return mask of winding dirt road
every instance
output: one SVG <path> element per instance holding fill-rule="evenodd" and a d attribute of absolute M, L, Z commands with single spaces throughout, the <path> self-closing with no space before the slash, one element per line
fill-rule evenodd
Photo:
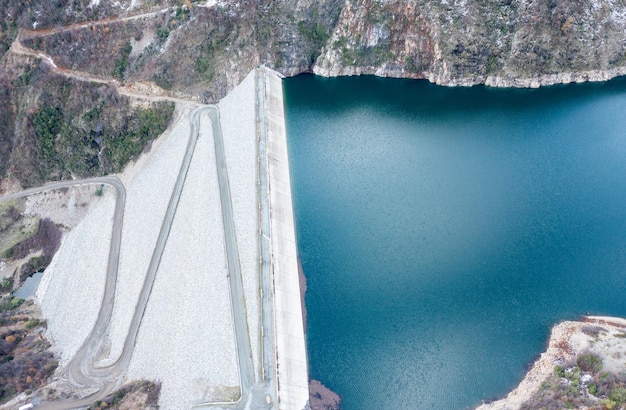
<path fill-rule="evenodd" d="M 125 188 L 119 179 L 111 176 L 86 179 L 85 180 L 56 182 L 1 197 L 0 202 L 41 192 L 80 185 L 93 184 L 107 184 L 116 189 L 116 202 L 104 293 L 96 322 L 90 334 L 64 371 L 63 375 L 77 387 L 88 388 L 98 387 L 97 393 L 77 401 L 57 402 L 44 402 L 37 408 L 46 409 L 69 409 L 87 406 L 113 392 L 119 385 L 128 368 L 140 326 L 154 282 L 158 268 L 172 224 L 199 134 L 199 117 L 201 112 L 213 108 L 204 106 L 194 110 L 190 116 L 191 130 L 186 150 L 150 262 L 121 355 L 112 365 L 104 367 L 94 367 L 95 363 L 99 358 L 106 340 L 114 305 L 118 273 L 126 192 Z"/>
<path fill-rule="evenodd" d="M 62 375 L 79 388 L 98 388 L 97 392 L 79 400 L 55 402 L 42 402 L 37 408 L 51 410 L 60 410 L 86 407 L 96 401 L 102 399 L 119 387 L 129 365 L 140 327 L 174 218 L 199 134 L 201 112 L 208 112 L 211 122 L 216 154 L 216 164 L 220 194 L 226 252 L 240 377 L 241 399 L 234 403 L 202 403 L 193 407 L 202 408 L 270 409 L 273 405 L 267 400 L 273 395 L 268 382 L 255 379 L 250 337 L 248 330 L 244 293 L 234 221 L 231 196 L 218 108 L 214 106 L 201 106 L 193 111 L 190 116 L 191 130 L 186 150 L 150 262 L 121 355 L 112 365 L 96 368 L 95 363 L 99 360 L 106 342 L 115 301 L 126 196 L 125 187 L 118 178 L 111 176 L 72 181 L 55 182 L 39 187 L 0 197 L 1 202 L 42 192 L 81 185 L 94 184 L 104 184 L 112 186 L 116 192 L 116 201 L 104 293 L 96 322 L 90 334 L 76 354 L 68 364 Z"/>
<path fill-rule="evenodd" d="M 227 263 L 228 267 L 235 336 L 236 340 L 240 378 L 241 397 L 236 403 L 200 403 L 193 407 L 200 409 L 234 409 L 259 410 L 272 408 L 272 395 L 271 385 L 262 379 L 256 381 L 254 373 L 254 366 L 248 325 L 246 315 L 245 297 L 236 236 L 231 196 L 222 131 L 217 107 L 210 106 L 208 111 L 211 119 L 215 149 L 217 174 L 219 186 Z"/>
<path fill-rule="evenodd" d="M 104 329 L 103 325 L 108 326 L 113 308 L 118 269 L 126 194 L 125 187 L 118 178 L 110 176 L 73 181 L 54 182 L 40 187 L 32 188 L 16 193 L 0 197 L 0 203 L 12 199 L 48 191 L 82 185 L 99 184 L 105 184 L 114 188 L 116 192 L 116 199 L 107 270 L 105 288 L 96 325 L 88 340 L 95 340 L 102 337 Z M 68 406 L 68 403 L 57 403 L 57 406 L 51 406 L 47 408 L 56 408 L 60 409 L 86 406 L 92 403 L 92 399 L 85 399 Z M 105 397 L 112 389 L 106 385 L 99 383 L 100 391 Z M 75 357 L 70 364 L 69 370 L 72 365 L 75 365 L 81 361 Z M 43 404 L 42 408 L 46 408 Z"/>
<path fill-rule="evenodd" d="M 78 400 L 41 403 L 37 408 L 52 410 L 82 408 L 102 399 L 119 387 L 129 366 L 141 324 L 175 215 L 200 131 L 200 115 L 206 111 L 210 119 L 215 146 L 216 164 L 222 216 L 238 361 L 241 395 L 240 399 L 233 403 L 199 403 L 194 408 L 219 409 L 274 409 L 275 397 L 275 388 L 273 384 L 272 357 L 273 352 L 269 283 L 263 283 L 263 319 L 263 374 L 255 377 L 249 330 L 247 322 L 245 299 L 233 213 L 232 203 L 223 138 L 218 107 L 204 105 L 193 110 L 189 117 L 191 130 L 187 146 L 161 227 L 120 357 L 112 365 L 97 367 L 96 363 L 101 360 L 108 336 L 115 299 L 119 265 L 126 191 L 121 181 L 113 176 L 100 177 L 81 180 L 56 182 L 0 197 L 0 202 L 41 192 L 74 186 L 90 184 L 107 184 L 116 190 L 116 201 L 104 292 L 97 320 L 90 334 L 63 371 L 62 376 L 80 389 L 98 389 L 95 393 Z M 119 82 L 111 79 L 95 78 L 90 74 L 57 67 L 51 57 L 22 46 L 19 33 L 11 48 L 11 52 L 38 57 L 48 64 L 54 72 L 82 81 L 97 82 L 114 86 L 120 94 L 154 101 L 163 100 L 190 103 L 190 101 L 162 95 L 157 96 L 138 94 L 120 86 Z M 141 18 L 141 16 L 133 16 L 125 19 Z"/>
<path fill-rule="evenodd" d="M 118 387 L 129 365 L 141 323 L 150 295 L 165 246 L 169 235 L 191 160 L 199 134 L 199 114 L 207 107 L 202 107 L 193 111 L 190 117 L 191 131 L 185 153 L 159 234 L 144 281 L 120 357 L 111 365 L 104 367 L 95 366 L 102 353 L 101 349 L 105 344 L 115 301 L 115 291 L 118 271 L 119 251 L 119 244 L 115 251 L 115 255 L 111 254 L 107 271 L 107 280 L 103 300 L 96 323 L 90 335 L 85 341 L 77 353 L 68 365 L 65 373 L 70 381 L 77 385 L 89 387 L 100 386 L 100 391 L 86 403 L 70 403 L 73 408 L 79 405 L 87 404 L 104 397 Z M 49 406 L 40 406 L 44 408 L 58 409 L 67 407 L 59 407 L 56 403 Z M 110 264 L 114 258 L 114 265 Z"/>

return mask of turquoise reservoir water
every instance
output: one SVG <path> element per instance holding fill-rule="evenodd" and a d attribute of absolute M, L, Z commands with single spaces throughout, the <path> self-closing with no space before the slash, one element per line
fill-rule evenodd
<path fill-rule="evenodd" d="M 308 283 L 306 302 L 308 312 L 307 335 L 311 377 L 318 379 L 342 396 L 345 410 L 384 409 L 463 409 L 503 395 L 516 386 L 533 360 L 544 350 L 552 324 L 587 313 L 626 316 L 626 81 L 554 87 L 537 90 L 500 90 L 484 88 L 441 88 L 425 82 L 364 77 L 331 79 L 301 76 L 285 80 L 286 113 L 299 252 Z"/>

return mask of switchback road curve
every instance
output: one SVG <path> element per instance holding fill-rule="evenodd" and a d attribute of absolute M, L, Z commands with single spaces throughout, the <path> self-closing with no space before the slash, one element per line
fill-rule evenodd
<path fill-rule="evenodd" d="M 269 384 L 262 380 L 255 380 L 250 338 L 248 328 L 242 279 L 223 138 L 217 106 L 201 106 L 190 113 L 191 130 L 188 143 L 160 230 L 120 357 L 113 364 L 102 367 L 95 367 L 107 338 L 114 305 L 118 275 L 126 191 L 121 181 L 113 176 L 91 178 L 82 180 L 57 182 L 0 197 L 0 202 L 51 190 L 89 184 L 107 184 L 116 190 L 116 202 L 103 297 L 96 322 L 90 334 L 61 374 L 79 388 L 89 389 L 98 388 L 96 392 L 79 400 L 55 402 L 42 402 L 37 408 L 52 410 L 60 410 L 86 407 L 110 394 L 120 385 L 129 365 L 142 321 L 180 198 L 199 135 L 200 113 L 207 112 L 211 121 L 215 150 L 217 173 L 224 233 L 231 301 L 238 358 L 241 392 L 241 398 L 236 403 L 203 403 L 193 406 L 199 408 L 271 409 Z"/>

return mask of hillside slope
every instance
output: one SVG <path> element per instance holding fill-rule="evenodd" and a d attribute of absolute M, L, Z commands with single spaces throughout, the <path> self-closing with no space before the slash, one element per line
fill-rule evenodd
<path fill-rule="evenodd" d="M 507 0 L 494 1 L 402 0 L 261 0 L 251 1 L 129 0 L 117 1 L 31 0 L 27 3 L 9 0 L 0 4 L 0 13 L 8 17 L 0 23 L 0 164 L 0 180 L 11 175 L 13 182 L 25 187 L 48 180 L 116 171 L 135 155 L 148 138 L 134 138 L 133 152 L 113 158 L 102 150 L 100 133 L 119 135 L 134 121 L 141 130 L 152 115 L 139 113 L 126 97 L 115 96 L 120 85 L 135 90 L 156 90 L 163 95 L 206 102 L 215 102 L 236 86 L 253 67 L 264 64 L 288 76 L 308 71 L 327 76 L 363 74 L 426 79 L 444 85 L 536 86 L 574 81 L 603 80 L 626 73 L 626 5 L 625 1 Z M 74 146 L 69 154 L 60 149 L 54 156 L 36 151 L 46 137 L 52 142 Z M 164 113 L 167 122 L 171 107 L 152 107 L 152 113 Z M 151 124 L 151 136 L 163 129 L 164 124 Z M 16 53 L 21 47 L 31 51 L 29 57 Z M 43 114 L 51 122 L 34 124 Z M 111 124 L 112 129 L 102 130 L 102 124 Z M 69 79 L 67 72 L 82 73 Z M 51 63 L 59 69 L 50 73 Z"/>

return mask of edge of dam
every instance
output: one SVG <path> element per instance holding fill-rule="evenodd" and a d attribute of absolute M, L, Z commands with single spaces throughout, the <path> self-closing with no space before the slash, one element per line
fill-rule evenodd
<path fill-rule="evenodd" d="M 297 258 L 297 246 L 294 221 L 286 130 L 285 124 L 282 82 L 280 74 L 268 68 L 262 67 L 257 70 L 260 104 L 259 111 L 260 145 L 264 145 L 264 152 L 259 153 L 266 165 L 261 169 L 265 172 L 265 185 L 260 193 L 261 198 L 266 195 L 267 203 L 261 205 L 261 212 L 266 214 L 265 218 L 261 215 L 261 247 L 266 246 L 268 261 L 261 261 L 262 266 L 268 266 L 269 292 L 273 303 L 271 303 L 272 329 L 263 329 L 272 332 L 273 346 L 273 371 L 276 377 L 275 387 L 278 409 L 298 410 L 309 408 L 308 368 Z M 264 357 L 272 353 L 265 350 Z"/>

